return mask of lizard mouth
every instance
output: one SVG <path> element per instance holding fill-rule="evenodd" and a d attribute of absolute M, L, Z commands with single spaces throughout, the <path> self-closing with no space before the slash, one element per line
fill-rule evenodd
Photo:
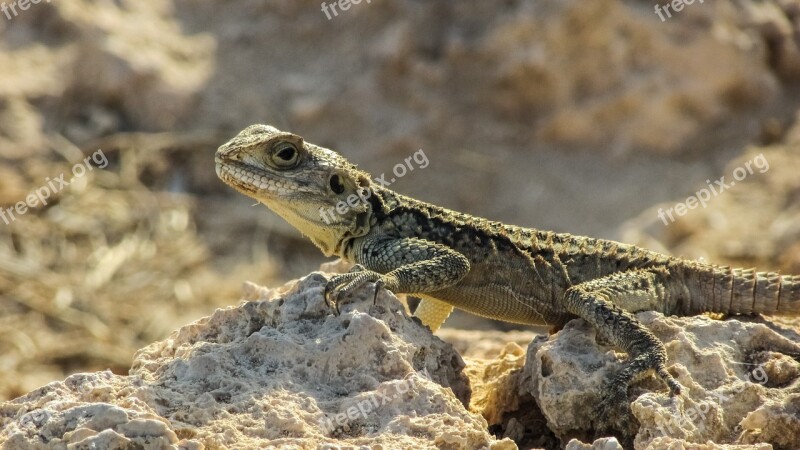
<path fill-rule="evenodd" d="M 268 173 L 258 168 L 235 162 L 228 161 L 224 162 L 216 160 L 216 172 L 218 177 L 224 182 L 239 191 L 248 195 L 253 196 L 267 194 L 279 195 L 284 194 L 288 194 L 291 190 L 286 182 L 280 183 Z"/>
<path fill-rule="evenodd" d="M 285 202 L 289 199 L 300 200 L 305 197 L 314 194 L 313 188 L 286 176 L 280 176 L 258 167 L 240 162 L 216 159 L 215 167 L 217 176 L 224 182 L 241 193 L 263 202 Z"/>

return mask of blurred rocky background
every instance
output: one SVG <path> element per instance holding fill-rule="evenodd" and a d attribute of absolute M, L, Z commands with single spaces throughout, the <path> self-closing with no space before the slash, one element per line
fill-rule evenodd
<path fill-rule="evenodd" d="M 235 299 L 245 279 L 269 286 L 307 274 L 324 260 L 317 250 L 275 215 L 224 186 L 214 175 L 213 153 L 220 144 L 251 123 L 270 123 L 340 152 L 377 177 L 422 148 L 431 164 L 397 180 L 392 189 L 447 207 L 515 224 L 626 241 L 693 258 L 800 274 L 800 0 L 695 2 L 663 21 L 653 10 L 657 2 L 612 0 L 494 1 L 363 1 L 329 19 L 318 1 L 54 0 L 0 13 L 0 208 L 9 209 L 46 184 L 101 149 L 108 160 L 34 208 L 0 224 L 0 399 L 12 398 L 71 373 L 107 369 L 126 374 L 134 351 Z M 666 226 L 657 211 L 672 207 L 761 153 L 769 162 L 769 171 L 757 172 Z M 471 329 L 496 329 L 502 325 L 457 315 L 447 325 Z"/>

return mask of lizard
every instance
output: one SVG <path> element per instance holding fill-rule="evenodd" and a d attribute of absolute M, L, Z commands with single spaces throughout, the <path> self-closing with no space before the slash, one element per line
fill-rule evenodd
<path fill-rule="evenodd" d="M 604 416 L 622 410 L 602 427 L 630 430 L 630 420 L 620 418 L 630 411 L 626 396 L 630 383 L 654 374 L 668 386 L 671 397 L 681 393 L 682 385 L 668 372 L 666 346 L 634 317 L 634 312 L 657 311 L 666 315 L 688 316 L 706 313 L 739 314 L 800 315 L 800 276 L 735 268 L 680 258 L 619 242 L 509 225 L 436 206 L 389 190 L 334 151 L 307 142 L 300 136 L 268 125 L 258 124 L 249 126 L 215 151 L 216 174 L 223 182 L 271 209 L 312 241 L 327 256 L 337 256 L 356 264 L 349 272 L 330 277 L 324 290 L 325 299 L 338 308 L 339 301 L 365 284 L 375 282 L 375 293 L 381 288 L 422 298 L 414 314 L 435 333 L 455 308 L 484 317 L 521 324 L 548 325 L 556 330 L 571 320 L 579 317 L 593 326 L 600 337 L 629 355 L 625 367 L 610 380 L 606 396 L 598 407 Z"/>

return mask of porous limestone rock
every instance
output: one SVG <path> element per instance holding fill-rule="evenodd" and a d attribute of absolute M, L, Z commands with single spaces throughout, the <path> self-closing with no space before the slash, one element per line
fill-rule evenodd
<path fill-rule="evenodd" d="M 636 317 L 666 344 L 669 359 L 668 369 L 684 387 L 682 395 L 670 398 L 664 385 L 654 377 L 648 377 L 633 385 L 629 391 L 632 412 L 640 424 L 636 436 L 622 436 L 633 441 L 636 449 L 682 448 L 800 449 L 800 364 L 796 359 L 800 354 L 800 335 L 792 330 L 782 329 L 762 319 L 739 318 L 728 320 L 714 320 L 706 316 L 684 317 L 666 317 L 656 312 L 641 312 Z M 547 420 L 548 426 L 564 443 L 574 438 L 590 442 L 599 417 L 594 406 L 600 402 L 607 382 L 621 369 L 625 356 L 596 341 L 595 331 L 582 320 L 573 320 L 551 337 L 538 337 L 529 345 L 526 364 L 521 378 L 520 393 L 533 395 Z"/>
<path fill-rule="evenodd" d="M 576 439 L 573 439 L 566 445 L 565 450 L 625 450 L 615 438 L 611 437 L 612 438 L 602 438 L 595 441 L 591 444 L 585 444 Z"/>
<path fill-rule="evenodd" d="M 323 300 L 324 275 L 315 273 L 274 290 L 247 284 L 244 303 L 212 314 L 137 352 L 128 377 L 105 372 L 72 375 L 62 382 L 53 382 L 26 395 L 0 405 L 0 442 L 6 448 L 102 449 L 144 448 L 216 449 L 353 447 L 375 449 L 428 448 L 451 449 L 516 449 L 516 445 L 508 439 L 497 441 L 488 433 L 485 419 L 464 409 L 471 395 L 462 360 L 450 345 L 433 336 L 427 328 L 407 316 L 401 303 L 392 295 L 382 290 L 373 306 L 373 288 L 364 288 L 343 306 L 341 316 L 333 316 Z"/>
<path fill-rule="evenodd" d="M 595 409 L 610 378 L 621 368 L 624 356 L 597 342 L 594 329 L 577 319 L 554 335 L 536 337 L 525 352 L 511 332 L 502 351 L 498 343 L 474 347 L 467 368 L 457 352 L 407 315 L 401 302 L 383 290 L 373 305 L 373 286 L 367 286 L 342 305 L 342 315 L 333 316 L 322 298 L 325 276 L 315 273 L 274 290 L 248 284 L 242 305 L 220 310 L 139 351 L 128 377 L 105 372 L 76 374 L 0 405 L 0 446 L 10 449 L 140 449 L 352 448 L 515 449 L 517 440 L 524 447 L 614 450 L 627 447 L 611 436 L 594 440 Z M 640 424 L 636 436 L 619 436 L 633 442 L 635 449 L 733 449 L 742 450 L 795 449 L 800 441 L 800 364 L 793 358 L 800 354 L 800 335 L 760 319 L 713 320 L 705 316 L 678 318 L 647 311 L 636 316 L 668 346 L 669 369 L 686 388 L 680 397 L 670 398 L 661 382 L 650 376 L 634 384 L 630 391 L 632 413 Z M 465 346 L 463 332 L 442 332 Z M 488 428 L 506 438 L 498 442 Z"/>

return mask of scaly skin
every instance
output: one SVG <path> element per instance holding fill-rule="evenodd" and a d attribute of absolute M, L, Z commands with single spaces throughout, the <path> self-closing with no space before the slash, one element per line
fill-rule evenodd
<path fill-rule="evenodd" d="M 331 277 L 325 294 L 335 302 L 371 281 L 394 292 L 416 294 L 423 299 L 415 314 L 435 332 L 455 307 L 485 317 L 523 324 L 544 324 L 558 328 L 577 316 L 592 324 L 609 342 L 628 353 L 631 360 L 612 382 L 602 409 L 627 408 L 627 386 L 637 379 L 653 372 L 669 386 L 671 394 L 680 394 L 681 386 L 667 371 L 665 346 L 632 315 L 650 309 L 669 315 L 694 315 L 702 313 L 800 315 L 800 277 L 733 269 L 668 256 L 637 247 L 616 242 L 512 226 L 460 213 L 403 196 L 373 183 L 368 176 L 335 152 L 305 142 L 301 137 L 266 125 L 251 125 L 216 151 L 216 173 L 226 184 L 266 205 L 311 239 L 326 256 L 336 255 L 358 264 L 356 271 Z M 349 199 L 351 204 L 343 214 L 320 214 Z M 623 419 L 610 419 L 604 427 L 631 430 Z"/>

